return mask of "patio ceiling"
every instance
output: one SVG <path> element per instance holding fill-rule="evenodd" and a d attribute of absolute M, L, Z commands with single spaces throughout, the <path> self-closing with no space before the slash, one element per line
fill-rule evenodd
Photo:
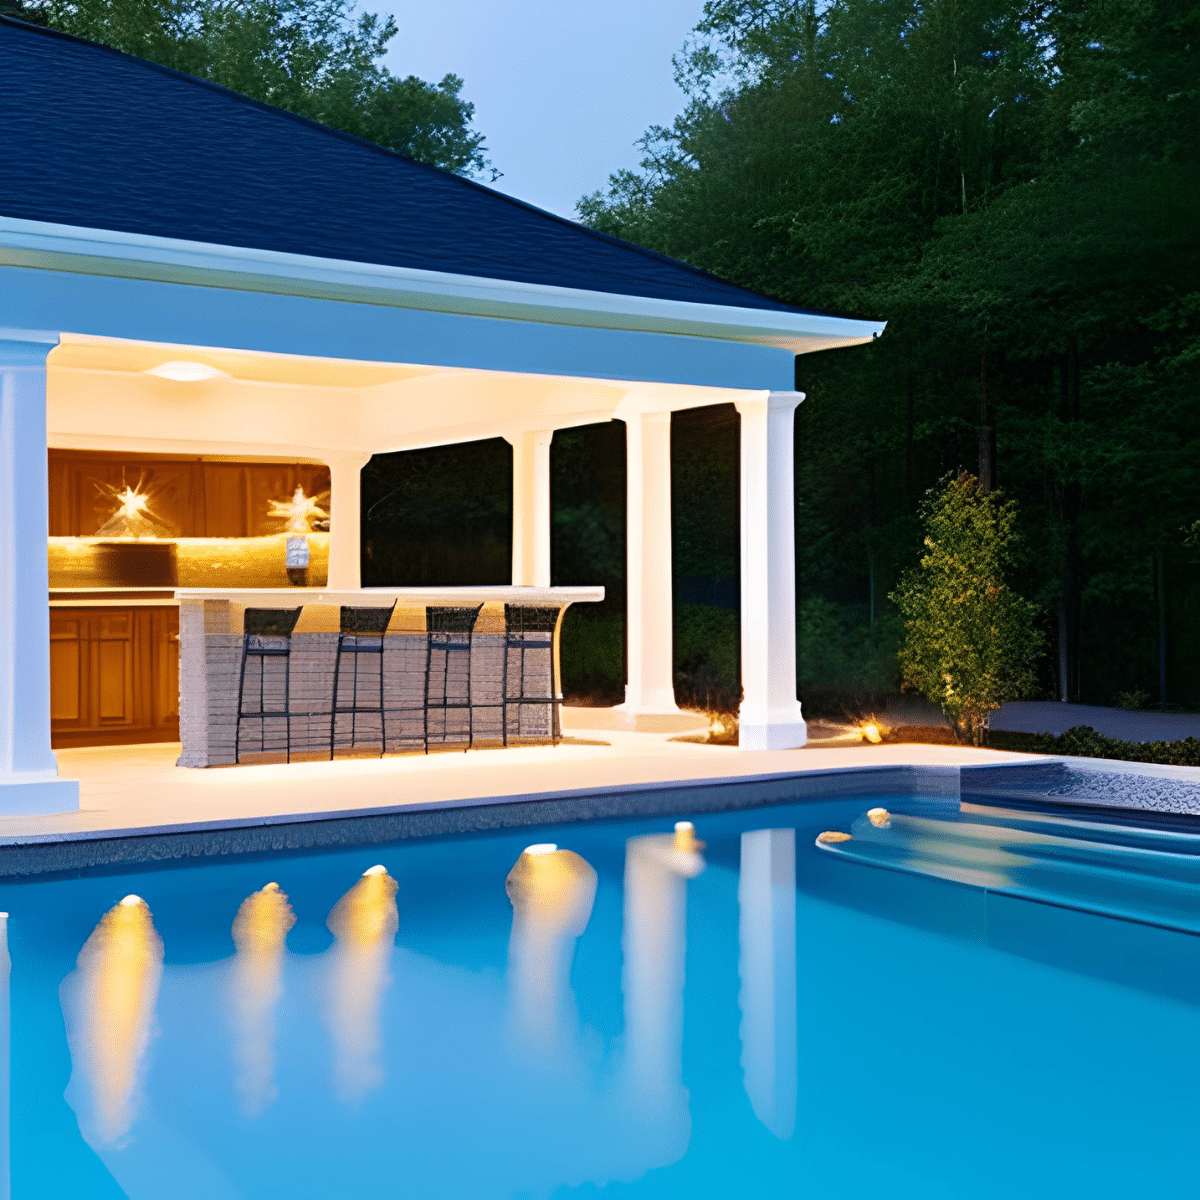
<path fill-rule="evenodd" d="M 734 401 L 761 394 L 755 391 L 448 368 L 410 363 L 383 363 L 248 352 L 210 347 L 169 345 L 65 334 L 48 359 L 47 406 L 49 445 L 59 448 L 326 459 L 330 453 L 378 453 L 599 422 L 646 411 L 668 411 Z M 177 380 L 149 372 L 180 362 L 213 371 L 209 378 Z"/>

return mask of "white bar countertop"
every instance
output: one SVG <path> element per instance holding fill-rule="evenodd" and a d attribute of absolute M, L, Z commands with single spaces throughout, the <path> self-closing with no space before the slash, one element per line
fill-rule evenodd
<path fill-rule="evenodd" d="M 553 606 L 563 606 L 574 603 L 603 601 L 605 592 L 604 587 L 533 587 L 500 585 L 467 587 L 367 588 L 346 590 L 309 588 L 212 589 L 208 588 L 183 588 L 174 590 L 174 597 L 181 602 L 226 601 L 247 606 L 290 608 L 307 605 L 382 607 L 395 601 L 401 607 L 456 604 L 463 605 L 498 602 Z"/>

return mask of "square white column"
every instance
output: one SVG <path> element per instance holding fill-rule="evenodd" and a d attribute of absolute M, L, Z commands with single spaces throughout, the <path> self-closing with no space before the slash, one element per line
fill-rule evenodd
<path fill-rule="evenodd" d="M 735 403 L 740 414 L 741 642 L 743 696 L 739 712 L 739 746 L 746 750 L 769 750 L 799 747 L 806 743 L 806 728 L 796 690 L 796 616 L 793 429 L 795 408 L 804 399 L 801 392 L 774 392 Z"/>
<path fill-rule="evenodd" d="M 329 456 L 327 460 L 331 475 L 330 518 L 330 543 L 327 587 L 331 589 L 350 590 L 361 588 L 361 470 L 371 458 L 370 454 L 349 452 Z"/>
<path fill-rule="evenodd" d="M 624 417 L 627 427 L 627 680 L 623 710 L 633 716 L 678 713 L 673 682 L 673 614 L 670 435 L 672 415 L 668 412 L 636 412 Z"/>
<path fill-rule="evenodd" d="M 551 539 L 550 452 L 553 430 L 540 431 L 524 431 L 506 436 L 513 449 L 512 572 L 511 583 L 515 586 L 549 587 L 551 583 Z"/>
<path fill-rule="evenodd" d="M 50 711 L 47 440 L 46 435 L 46 359 L 58 340 L 58 334 L 17 330 L 0 330 L 0 814 L 9 816 L 78 810 L 78 782 L 58 779 L 57 761 L 50 742 Z"/>

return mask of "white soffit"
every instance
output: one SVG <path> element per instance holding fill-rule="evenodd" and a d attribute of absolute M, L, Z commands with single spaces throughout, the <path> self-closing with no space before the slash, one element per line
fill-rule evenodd
<path fill-rule="evenodd" d="M 4 265 L 303 296 L 457 314 L 598 328 L 686 335 L 767 345 L 801 353 L 868 342 L 883 331 L 885 323 L 766 309 L 725 306 L 651 298 L 348 261 L 40 222 L 0 216 L 0 265 Z"/>

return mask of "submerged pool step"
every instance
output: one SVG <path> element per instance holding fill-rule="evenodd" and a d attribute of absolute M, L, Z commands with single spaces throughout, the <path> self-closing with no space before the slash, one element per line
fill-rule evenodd
<path fill-rule="evenodd" d="M 849 840 L 816 842 L 821 852 L 868 865 L 945 879 L 974 887 L 1200 934 L 1200 835 L 1064 818 L 1053 815 L 973 806 L 970 812 L 934 817 L 876 813 L 874 822 L 864 814 L 853 823 Z"/>

